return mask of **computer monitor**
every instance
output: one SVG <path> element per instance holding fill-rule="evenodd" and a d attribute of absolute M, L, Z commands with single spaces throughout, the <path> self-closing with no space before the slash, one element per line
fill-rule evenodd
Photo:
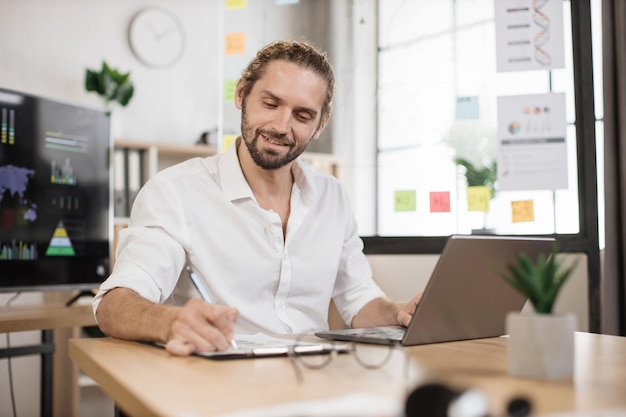
<path fill-rule="evenodd" d="M 112 177 L 110 163 L 112 143 L 110 135 L 110 115 L 103 111 L 0 88 L 0 291 L 34 291 L 96 288 L 109 273 L 110 251 L 112 236 Z"/>

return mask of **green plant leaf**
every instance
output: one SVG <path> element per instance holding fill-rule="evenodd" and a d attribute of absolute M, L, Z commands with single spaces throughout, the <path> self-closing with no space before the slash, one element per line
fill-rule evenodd
<path fill-rule="evenodd" d="M 549 291 L 550 298 L 546 301 L 550 301 L 548 307 L 551 312 L 558 296 L 563 285 L 568 279 L 574 271 L 578 263 L 578 261 L 573 262 L 565 271 L 561 271 L 562 267 L 562 262 L 558 262 L 554 262 L 555 267 L 553 277 L 553 284 L 550 288 Z"/>
<path fill-rule="evenodd" d="M 86 71 L 85 78 L 85 87 L 87 91 L 92 92 L 92 91 L 97 92 L 99 91 L 99 80 L 98 75 L 95 71 L 87 69 Z"/>
<path fill-rule="evenodd" d="M 130 73 L 126 73 L 124 74 L 116 73 L 118 74 L 112 78 L 116 81 L 114 82 L 118 83 L 121 86 L 127 86 L 130 80 Z"/>
<path fill-rule="evenodd" d="M 492 197 L 495 196 L 495 182 L 497 178 L 497 174 L 496 170 L 497 164 L 494 160 L 488 167 L 477 168 L 473 163 L 466 159 L 458 157 L 454 159 L 455 164 L 465 167 L 465 175 L 468 186 L 486 186 L 490 188 Z"/>
<path fill-rule="evenodd" d="M 525 287 L 527 292 L 527 295 L 533 305 L 541 303 L 542 296 L 541 287 L 536 278 L 536 272 L 533 264 L 529 257 L 522 253 L 518 254 L 518 260 L 523 269 L 514 269 L 516 278 L 520 281 L 525 283 Z"/>
<path fill-rule="evenodd" d="M 114 98 L 116 86 L 109 72 L 104 72 L 102 75 L 103 95 L 106 101 L 110 101 Z"/>
<path fill-rule="evenodd" d="M 116 100 L 120 105 L 125 106 L 129 103 L 134 93 L 134 88 L 132 84 L 125 84 L 127 85 L 123 85 L 117 90 Z"/>
<path fill-rule="evenodd" d="M 534 262 L 523 253 L 519 253 L 517 257 L 517 264 L 508 265 L 508 273 L 501 273 L 500 276 L 515 289 L 527 296 L 537 313 L 543 313 L 548 314 L 552 313 L 556 299 L 563 285 L 572 274 L 578 262 L 576 261 L 566 269 L 564 271 L 562 261 L 557 260 L 555 248 L 549 256 L 541 253 Z"/>
<path fill-rule="evenodd" d="M 109 66 L 106 61 L 103 60 L 100 71 L 87 69 L 85 75 L 85 90 L 91 92 L 95 92 L 102 97 L 107 107 L 112 102 L 118 103 L 122 106 L 127 106 L 134 94 L 134 88 L 130 76 L 130 72 L 122 73 L 118 70 Z"/>

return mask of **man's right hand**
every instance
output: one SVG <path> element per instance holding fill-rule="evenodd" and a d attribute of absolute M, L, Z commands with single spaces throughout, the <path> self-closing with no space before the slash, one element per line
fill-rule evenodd
<path fill-rule="evenodd" d="M 196 351 L 226 350 L 234 334 L 234 325 L 240 315 L 237 309 L 220 305 L 207 303 L 198 299 L 191 299 L 184 307 L 153 303 L 145 299 L 130 289 L 119 287 L 111 290 L 104 295 L 97 309 L 96 315 L 100 328 L 106 335 L 126 340 L 156 342 L 164 343 L 168 352 L 177 355 L 188 355 Z"/>
<path fill-rule="evenodd" d="M 171 323 L 169 335 L 166 345 L 166 350 L 175 355 L 189 355 L 195 351 L 202 351 L 227 350 L 234 335 L 234 325 L 238 319 L 239 313 L 237 309 L 221 305 L 207 303 L 197 299 L 191 299 L 179 311 L 177 315 Z"/>

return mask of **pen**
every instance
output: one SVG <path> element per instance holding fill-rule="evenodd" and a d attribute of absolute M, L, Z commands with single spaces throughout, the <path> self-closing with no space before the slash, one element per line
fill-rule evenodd
<path fill-rule="evenodd" d="M 187 272 L 194 286 L 197 290 L 203 300 L 208 303 L 213 303 L 207 291 L 198 277 L 195 273 L 190 266 L 187 266 Z M 231 339 L 230 344 L 233 349 L 238 349 L 235 339 Z"/>

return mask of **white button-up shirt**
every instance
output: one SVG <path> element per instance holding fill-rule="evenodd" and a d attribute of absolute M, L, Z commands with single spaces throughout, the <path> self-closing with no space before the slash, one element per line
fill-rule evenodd
<path fill-rule="evenodd" d="M 235 329 L 237 333 L 261 332 L 272 333 L 308 333 L 328 328 L 328 306 L 332 296 L 344 321 L 349 324 L 356 313 L 368 302 L 385 295 L 374 282 L 346 193 L 340 183 L 333 177 L 298 160 L 293 165 L 294 184 L 291 195 L 291 210 L 284 238 L 281 219 L 277 213 L 260 207 L 244 177 L 233 145 L 225 153 L 206 158 L 195 158 L 161 171 L 147 182 L 137 196 L 133 206 L 129 227 L 120 232 L 114 268 L 111 275 L 102 285 L 93 303 L 95 313 L 104 293 L 116 287 L 128 287 L 152 302 L 181 304 L 197 294 L 186 275 L 185 266 L 190 264 L 203 282 L 213 302 L 238 308 L 240 316 Z"/>

